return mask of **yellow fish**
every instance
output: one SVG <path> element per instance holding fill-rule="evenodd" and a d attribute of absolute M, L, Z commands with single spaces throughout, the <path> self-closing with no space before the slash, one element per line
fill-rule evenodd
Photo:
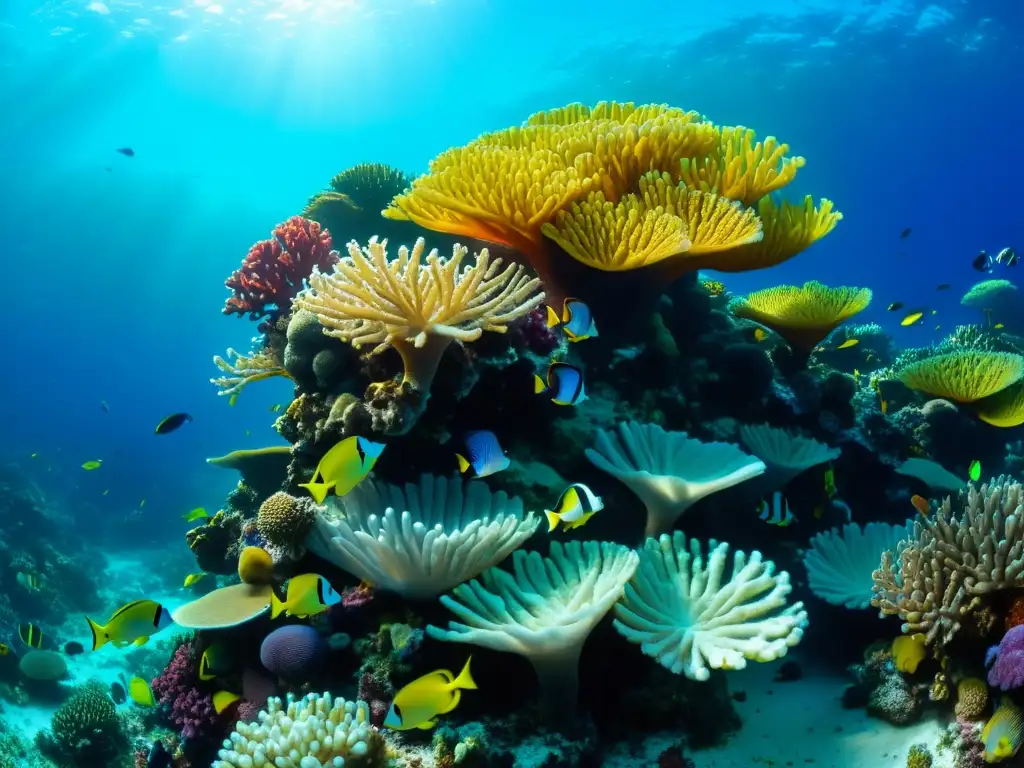
<path fill-rule="evenodd" d="M 983 728 L 981 735 L 981 741 L 984 746 L 983 756 L 986 762 L 991 763 L 999 762 L 1014 756 L 1019 749 L 1024 738 L 1024 719 L 1020 710 L 1008 698 L 1004 698 L 995 712 Z"/>
<path fill-rule="evenodd" d="M 200 680 L 211 680 L 226 672 L 231 666 L 231 655 L 227 646 L 221 642 L 216 642 L 207 647 L 201 657 L 198 672 Z"/>
<path fill-rule="evenodd" d="M 288 615 L 303 618 L 319 614 L 325 611 L 332 605 L 339 603 L 341 598 L 324 577 L 310 573 L 292 577 L 288 583 L 286 598 L 283 602 L 277 597 L 276 592 L 272 593 L 271 604 L 271 618 L 275 620 L 283 611 Z"/>
<path fill-rule="evenodd" d="M 603 510 L 603 500 L 597 496 L 585 485 L 581 483 L 574 483 L 567 487 L 560 496 L 553 510 L 545 510 L 545 515 L 549 524 L 549 532 L 553 531 L 559 523 L 563 523 L 563 532 L 583 526 L 596 512 Z"/>
<path fill-rule="evenodd" d="M 204 508 L 200 507 L 192 510 L 181 517 L 187 522 L 194 522 L 200 519 L 209 517 L 208 513 Z"/>
<path fill-rule="evenodd" d="M 449 670 L 439 670 L 423 676 L 403 687 L 396 695 L 384 721 L 384 726 L 396 730 L 424 729 L 429 730 L 435 726 L 437 716 L 450 712 L 459 704 L 461 697 L 461 690 L 476 690 L 477 686 L 470 674 L 470 656 L 457 678 Z"/>
<path fill-rule="evenodd" d="M 768 337 L 768 333 L 763 329 L 759 328 L 755 328 L 753 334 L 754 340 L 758 342 L 762 342 Z"/>
<path fill-rule="evenodd" d="M 859 344 L 859 340 L 855 338 L 851 338 L 844 341 L 844 342 L 837 346 L 837 349 L 845 349 L 850 348 Z"/>
<path fill-rule="evenodd" d="M 85 470 L 90 471 L 100 468 L 102 465 L 102 460 L 90 460 L 82 464 L 82 468 Z"/>
<path fill-rule="evenodd" d="M 270 405 L 269 412 L 275 413 L 281 411 L 283 406 L 280 404 L 276 404 L 271 406 Z"/>
<path fill-rule="evenodd" d="M 214 708 L 217 714 L 221 714 L 234 703 L 240 700 L 241 697 L 237 694 L 227 691 L 222 690 L 213 694 L 212 700 Z"/>
<path fill-rule="evenodd" d="M 19 637 L 26 646 L 36 649 L 41 648 L 43 641 L 43 634 L 39 628 L 32 623 L 19 625 L 18 630 Z"/>
<path fill-rule="evenodd" d="M 93 652 L 109 642 L 120 648 L 130 644 L 143 645 L 151 635 L 155 634 L 172 623 L 171 615 L 162 605 L 151 600 L 142 600 L 126 604 L 115 612 L 104 627 L 86 617 L 93 637 Z"/>
<path fill-rule="evenodd" d="M 207 575 L 205 572 L 198 572 L 187 575 L 184 581 L 183 587 L 187 588 L 197 583 Z"/>
<path fill-rule="evenodd" d="M 228 403 L 231 407 L 235 406 L 237 402 L 238 397 L 237 393 L 230 395 Z"/>
<path fill-rule="evenodd" d="M 155 704 L 154 696 L 149 683 L 142 678 L 136 676 L 129 681 L 128 688 L 128 692 L 133 701 L 140 706 L 145 707 L 153 707 Z"/>
<path fill-rule="evenodd" d="M 925 635 L 919 633 L 912 635 L 901 635 L 893 640 L 891 647 L 891 652 L 897 671 L 914 674 L 922 660 L 927 656 L 928 652 L 925 643 Z"/>
<path fill-rule="evenodd" d="M 33 453 L 29 455 L 32 459 L 38 458 L 38 453 Z"/>
<path fill-rule="evenodd" d="M 920 321 L 924 317 L 924 312 L 920 311 L 916 311 L 908 314 L 901 321 L 901 326 L 910 326 Z"/>
<path fill-rule="evenodd" d="M 10 652 L 10 647 L 3 643 L 0 643 L 0 656 L 7 656 Z"/>
<path fill-rule="evenodd" d="M 320 461 L 310 482 L 298 486 L 307 489 L 318 504 L 322 504 L 331 489 L 339 497 L 347 495 L 369 473 L 385 448 L 384 444 L 376 443 L 359 436 L 352 436 L 341 441 L 331 448 Z"/>
<path fill-rule="evenodd" d="M 994 329 L 999 330 L 1003 329 L 1005 327 L 1003 323 L 996 323 L 993 327 Z"/>

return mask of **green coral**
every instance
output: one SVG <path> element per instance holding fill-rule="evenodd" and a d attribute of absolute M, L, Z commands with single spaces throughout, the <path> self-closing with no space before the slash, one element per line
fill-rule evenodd
<path fill-rule="evenodd" d="M 441 768 L 452 766 L 462 766 L 462 768 L 483 768 L 493 763 L 486 730 L 481 723 L 469 723 L 457 728 L 442 726 L 436 730 L 432 742 L 435 764 Z"/>
<path fill-rule="evenodd" d="M 128 744 L 115 705 L 108 695 L 106 686 L 96 681 L 90 681 L 77 689 L 54 714 L 51 723 L 50 740 L 53 745 L 56 759 L 60 765 L 79 768 L 102 765 L 117 765 L 120 758 L 127 750 Z"/>
<path fill-rule="evenodd" d="M 931 768 L 933 763 L 933 759 L 932 755 L 925 744 L 917 744 L 910 747 L 907 755 L 906 768 Z"/>

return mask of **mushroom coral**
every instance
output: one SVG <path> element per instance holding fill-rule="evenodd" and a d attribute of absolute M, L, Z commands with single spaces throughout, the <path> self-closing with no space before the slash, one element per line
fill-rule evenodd
<path fill-rule="evenodd" d="M 898 376 L 904 385 L 935 397 L 943 398 L 960 403 L 972 403 L 1004 390 L 1024 376 L 1024 357 L 1011 353 L 974 349 L 935 355 L 910 363 L 900 370 Z"/>
<path fill-rule="evenodd" d="M 542 707 L 549 716 L 564 719 L 573 715 L 577 707 L 579 659 L 582 648 L 590 633 L 621 596 L 625 585 L 637 567 L 638 556 L 632 549 L 613 543 L 552 541 L 548 559 L 535 552 L 516 551 L 512 557 L 512 574 L 496 567 L 485 571 L 480 579 L 459 586 L 440 600 L 460 620 L 450 622 L 448 630 L 428 625 L 426 632 L 434 640 L 470 643 L 496 651 L 516 653 L 532 661 L 540 683 Z"/>
<path fill-rule="evenodd" d="M 730 303 L 730 309 L 735 316 L 752 320 L 776 332 L 793 348 L 808 353 L 839 325 L 865 309 L 872 299 L 871 289 L 846 287 L 830 288 L 816 281 L 809 281 L 802 286 L 784 285 L 753 292 Z"/>
<path fill-rule="evenodd" d="M 535 292 L 540 282 L 530 277 L 521 266 L 511 265 L 502 270 L 501 259 L 491 259 L 486 248 L 477 255 L 474 265 L 462 266 L 468 249 L 457 245 L 450 260 L 439 257 L 435 249 L 423 260 L 424 239 L 418 239 L 411 251 L 403 245 L 395 258 L 389 260 L 385 243 L 373 238 L 364 249 L 354 242 L 348 244 L 348 257 L 339 260 L 330 275 L 314 271 L 310 278 L 310 290 L 299 295 L 294 306 L 314 313 L 327 335 L 347 341 L 357 348 L 370 343 L 376 345 L 371 353 L 377 353 L 392 345 L 400 354 L 404 364 L 404 382 L 426 395 L 443 353 L 452 341 L 468 342 L 478 339 L 484 331 L 504 332 L 508 323 L 529 313 L 544 300 L 544 294 Z"/>
<path fill-rule="evenodd" d="M 620 423 L 617 433 L 603 430 L 598 431 L 595 449 L 586 449 L 585 455 L 592 464 L 621 481 L 643 501 L 647 509 L 645 535 L 650 536 L 669 530 L 684 512 L 704 497 L 762 474 L 766 464 L 732 444 L 717 442 L 707 443 L 691 438 L 684 432 L 668 432 L 655 424 Z"/>
<path fill-rule="evenodd" d="M 698 268 L 738 271 L 762 268 L 790 258 L 830 231 L 841 217 L 826 199 L 818 209 L 807 199 L 802 206 L 776 206 L 764 197 L 789 183 L 805 160 L 788 156 L 789 146 L 770 137 L 760 143 L 749 128 L 717 126 L 695 113 L 663 105 L 603 102 L 592 108 L 577 103 L 531 116 L 524 125 L 485 134 L 465 145 L 446 150 L 431 162 L 429 172 L 418 178 L 383 211 L 386 218 L 412 221 L 428 229 L 498 243 L 520 250 L 551 293 L 565 292 L 556 284 L 566 256 L 592 270 L 622 272 L 660 264 L 653 273 L 662 283 Z M 758 213 L 743 207 L 758 204 Z"/>

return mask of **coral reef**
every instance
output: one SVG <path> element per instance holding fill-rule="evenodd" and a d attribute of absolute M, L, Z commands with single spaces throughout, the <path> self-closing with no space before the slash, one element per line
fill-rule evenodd
<path fill-rule="evenodd" d="M 218 733 L 224 725 L 214 709 L 211 694 L 201 689 L 197 669 L 197 661 L 194 641 L 185 641 L 178 646 L 165 670 L 152 681 L 152 690 L 157 703 L 168 723 L 176 727 L 184 739 L 202 739 Z"/>
<path fill-rule="evenodd" d="M 128 743 L 114 704 L 108 695 L 106 686 L 97 682 L 89 682 L 79 687 L 60 707 L 53 716 L 49 734 L 42 734 L 39 741 L 40 750 L 62 765 L 90 768 L 97 765 L 116 765 L 122 756 L 127 753 Z"/>

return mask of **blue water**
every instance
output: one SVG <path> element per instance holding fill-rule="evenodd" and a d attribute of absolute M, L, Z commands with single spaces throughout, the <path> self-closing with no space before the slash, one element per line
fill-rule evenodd
<path fill-rule="evenodd" d="M 215 509 L 236 478 L 204 464 L 204 457 L 279 442 L 267 406 L 288 399 L 287 381 L 255 386 L 232 409 L 211 385 L 211 357 L 231 346 L 247 350 L 254 325 L 219 313 L 227 292 L 222 284 L 253 243 L 302 206 L 334 173 L 357 162 L 385 162 L 418 173 L 436 153 L 486 131 L 518 123 L 538 109 L 605 99 L 664 102 L 704 112 L 719 124 L 741 123 L 785 140 L 809 162 L 785 194 L 830 196 L 846 216 L 833 234 L 800 257 L 773 270 L 727 277 L 734 292 L 814 278 L 830 284 L 868 285 L 877 295 L 865 318 L 896 324 L 883 308 L 892 300 L 935 307 L 945 329 L 978 318 L 958 306 L 958 298 L 979 276 L 969 265 L 978 250 L 1024 245 L 1019 205 L 1020 145 L 1024 132 L 1024 65 L 1020 41 L 1024 12 L 1017 2 L 840 1 L 692 3 L 541 2 L 296 0 L 29 2 L 7 1 L 0 11 L 0 227 L 4 233 L 5 326 L 0 459 L 15 461 L 52 495 L 113 536 L 141 542 L 174 541 L 186 527 L 179 514 L 199 504 Z M 154 436 L 155 423 L 173 411 L 189 411 L 196 420 L 170 436 Z M 900 343 L 919 345 L 942 335 L 926 324 L 897 331 Z M 99 458 L 103 468 L 85 473 L 81 462 Z M 143 516 L 123 521 L 146 498 Z M 134 159 L 114 152 L 123 145 L 136 149 Z M 953 283 L 952 291 L 935 294 L 940 282 Z"/>

